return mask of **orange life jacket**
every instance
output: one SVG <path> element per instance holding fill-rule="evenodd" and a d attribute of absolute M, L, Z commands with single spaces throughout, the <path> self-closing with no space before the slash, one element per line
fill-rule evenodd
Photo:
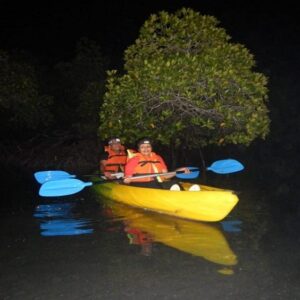
<path fill-rule="evenodd" d="M 125 147 L 124 146 L 120 146 L 122 147 L 120 153 L 116 154 L 116 152 L 112 151 L 112 149 L 108 146 L 106 146 L 104 150 L 108 153 L 108 158 L 105 165 L 104 172 L 106 172 L 115 173 L 120 171 L 124 171 L 124 167 L 127 161 L 127 155 L 125 151 Z"/>
<path fill-rule="evenodd" d="M 134 157 L 139 157 L 139 161 L 136 167 L 135 167 L 133 176 L 143 175 L 155 173 L 162 173 L 163 171 L 162 165 L 158 155 L 152 151 L 150 157 L 151 158 L 145 157 L 140 153 L 138 152 L 134 153 Z M 141 178 L 138 180 L 134 180 L 137 182 L 147 182 L 155 180 L 155 178 L 151 177 L 147 177 L 149 178 Z M 159 178 L 157 178 L 158 181 L 163 181 Z"/>

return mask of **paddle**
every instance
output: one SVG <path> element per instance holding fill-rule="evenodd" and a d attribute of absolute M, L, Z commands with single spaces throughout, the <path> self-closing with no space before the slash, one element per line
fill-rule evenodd
<path fill-rule="evenodd" d="M 45 182 L 41 187 L 39 191 L 39 196 L 50 197 L 63 196 L 70 195 L 74 194 L 80 191 L 86 186 L 90 186 L 94 183 L 90 182 L 84 182 L 78 179 L 74 179 L 70 178 L 71 179 L 54 180 Z"/>
<path fill-rule="evenodd" d="M 211 171 L 220 174 L 227 174 L 237 172 L 243 170 L 244 166 L 238 161 L 234 159 L 225 159 L 216 161 L 210 166 L 205 169 Z M 48 181 L 53 180 L 58 180 L 72 178 L 76 177 L 76 176 L 60 170 L 49 170 L 47 171 L 41 171 L 34 173 L 34 176 L 38 182 L 42 184 Z M 188 167 L 191 172 L 192 173 L 175 172 L 177 178 L 183 179 L 192 179 L 198 177 L 200 173 L 199 169 L 195 167 Z M 115 173 L 111 174 L 118 179 L 123 177 L 125 175 L 121 172 L 119 173 Z M 159 174 L 154 174 L 150 177 L 154 177 Z M 82 175 L 85 176 L 96 176 L 94 175 Z M 174 172 L 170 173 L 174 174 Z"/>
<path fill-rule="evenodd" d="M 37 182 L 41 183 L 41 184 L 51 180 L 58 180 L 63 179 L 72 178 L 76 177 L 76 175 L 72 175 L 64 171 L 58 170 L 48 170 L 46 171 L 39 171 L 34 173 L 34 176 L 37 181 Z"/>
<path fill-rule="evenodd" d="M 214 162 L 211 166 L 206 168 L 206 170 L 212 171 L 219 174 L 227 174 L 236 172 L 240 171 L 244 169 L 244 166 L 238 161 L 234 159 L 225 159 L 223 160 L 219 160 Z"/>
<path fill-rule="evenodd" d="M 68 172 L 60 170 L 48 170 L 46 171 L 39 171 L 34 173 L 34 176 L 37 181 L 41 184 L 51 180 L 58 180 L 71 178 L 75 178 L 77 176 L 75 175 L 69 174 Z M 115 173 L 111 174 L 112 176 L 116 178 L 120 178 L 124 177 L 124 173 L 120 172 L 119 173 Z M 81 175 L 84 176 L 97 176 L 97 174 L 92 174 L 94 175 Z"/>
<path fill-rule="evenodd" d="M 45 182 L 41 187 L 39 191 L 39 195 L 45 197 L 49 197 L 62 196 L 71 195 L 79 192 L 87 186 L 91 186 L 94 182 L 84 182 L 78 179 L 74 179 L 70 178 L 71 179 L 54 180 Z M 132 179 L 145 178 L 161 176 L 176 175 L 177 177 L 180 173 L 180 178 L 191 179 L 198 177 L 199 173 L 198 168 L 193 168 L 193 171 L 190 173 L 184 173 L 184 171 L 176 171 L 164 173 L 158 173 L 152 174 L 142 175 L 131 177 Z M 94 183 L 94 184 L 98 184 L 116 181 L 118 181 L 121 179 L 115 179 L 111 180 L 105 180 Z"/>

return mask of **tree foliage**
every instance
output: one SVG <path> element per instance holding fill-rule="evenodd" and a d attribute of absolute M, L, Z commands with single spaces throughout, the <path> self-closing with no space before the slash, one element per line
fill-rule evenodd
<path fill-rule="evenodd" d="M 223 28 L 219 27 L 219 22 L 215 17 L 203 15 L 190 9 L 184 8 L 173 14 L 162 12 L 151 16 L 142 26 L 138 39 L 125 52 L 125 74 L 119 74 L 115 69 L 108 72 L 107 87 L 100 113 L 100 136 L 105 138 L 111 135 L 118 135 L 128 142 L 133 142 L 141 136 L 149 136 L 163 144 L 184 143 L 192 147 L 204 146 L 210 144 L 226 145 L 230 143 L 247 145 L 257 137 L 265 138 L 269 130 L 269 121 L 267 105 L 267 79 L 263 74 L 254 71 L 255 63 L 254 57 L 243 45 L 230 42 L 230 37 Z"/>
<path fill-rule="evenodd" d="M 40 93 L 39 86 L 35 70 L 30 64 L 12 59 L 6 52 L 0 50 L 0 115 L 1 119 L 0 124 L 1 130 L 3 134 L 7 133 L 11 134 L 22 131 L 24 134 L 28 131 L 44 128 L 52 122 L 52 116 L 49 110 L 52 102 L 52 97 Z"/>

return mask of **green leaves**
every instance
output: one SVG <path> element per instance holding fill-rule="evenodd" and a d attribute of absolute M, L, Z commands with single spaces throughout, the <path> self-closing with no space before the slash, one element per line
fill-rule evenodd
<path fill-rule="evenodd" d="M 137 138 L 147 135 L 167 145 L 177 139 L 186 142 L 192 147 L 204 146 L 211 143 L 221 144 L 230 143 L 239 143 L 248 144 L 257 137 L 265 137 L 269 129 L 268 110 L 266 106 L 267 84 L 267 79 L 263 74 L 257 73 L 252 70 L 255 65 L 254 57 L 243 45 L 230 43 L 230 37 L 223 28 L 218 27 L 218 21 L 213 16 L 204 16 L 188 8 L 184 8 L 174 14 L 163 12 L 151 16 L 142 27 L 137 41 L 125 51 L 125 75 L 120 75 L 115 71 L 108 72 L 107 89 L 100 115 L 100 135 L 104 138 L 116 133 L 128 142 L 134 142 Z"/>

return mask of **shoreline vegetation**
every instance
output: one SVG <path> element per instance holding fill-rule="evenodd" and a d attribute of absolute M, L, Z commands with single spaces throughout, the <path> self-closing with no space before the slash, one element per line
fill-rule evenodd
<path fill-rule="evenodd" d="M 89 138 L 79 138 L 70 134 L 56 137 L 51 137 L 39 136 L 26 141 L 7 140 L 2 143 L 0 147 L 1 156 L 0 163 L 2 171 L 15 174 L 15 171 L 19 169 L 25 172 L 32 173 L 32 171 L 51 169 L 63 169 L 69 172 L 79 171 L 86 172 L 94 171 L 98 164 L 98 158 L 101 151 L 101 143 L 95 139 Z"/>

